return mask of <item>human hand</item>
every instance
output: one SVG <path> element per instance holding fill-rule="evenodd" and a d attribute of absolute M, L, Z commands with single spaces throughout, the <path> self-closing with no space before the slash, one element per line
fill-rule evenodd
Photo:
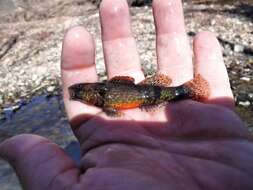
<path fill-rule="evenodd" d="M 220 48 L 217 40 L 212 33 L 203 32 L 194 37 L 194 67 L 192 63 L 191 53 L 184 26 L 182 7 L 180 0 L 154 0 L 153 5 L 154 16 L 156 25 L 158 66 L 158 71 L 171 77 L 175 86 L 193 78 L 194 74 L 200 73 L 209 83 L 211 92 L 209 99 L 204 103 L 187 100 L 169 104 L 152 112 L 141 111 L 140 109 L 132 109 L 124 111 L 124 117 L 116 118 L 110 118 L 98 108 L 69 100 L 67 89 L 70 85 L 81 82 L 96 82 L 98 78 L 95 67 L 95 51 L 94 42 L 91 36 L 85 29 L 78 27 L 69 30 L 65 36 L 62 57 L 62 76 L 64 100 L 68 117 L 74 132 L 80 143 L 82 154 L 80 166 L 76 166 L 72 160 L 58 146 L 46 139 L 35 135 L 20 135 L 3 142 L 0 146 L 0 153 L 15 169 L 24 188 L 29 190 L 52 189 L 88 189 L 93 190 L 138 189 L 186 189 L 190 190 L 197 189 L 223 190 L 228 189 L 253 189 L 253 156 L 253 145 L 250 141 L 248 131 L 233 110 L 234 102 Z M 131 33 L 127 3 L 123 0 L 104 0 L 100 7 L 101 17 L 103 47 L 108 77 L 110 78 L 116 75 L 126 75 L 134 77 L 137 82 L 144 80 L 134 40 Z"/>

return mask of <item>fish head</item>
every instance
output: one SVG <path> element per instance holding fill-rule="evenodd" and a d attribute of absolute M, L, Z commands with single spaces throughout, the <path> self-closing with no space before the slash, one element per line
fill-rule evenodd
<path fill-rule="evenodd" d="M 80 84 L 75 84 L 69 87 L 68 89 L 71 101 L 72 100 L 74 100 L 82 102 L 100 107 L 103 105 L 103 99 L 104 89 L 104 85 L 101 83 L 78 83 Z"/>

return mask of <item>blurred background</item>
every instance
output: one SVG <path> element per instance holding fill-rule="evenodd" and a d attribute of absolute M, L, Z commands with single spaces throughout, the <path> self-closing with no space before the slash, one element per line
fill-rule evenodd
<path fill-rule="evenodd" d="M 106 79 L 103 59 L 98 9 L 101 0 L 0 0 L 0 142 L 7 138 L 22 133 L 32 133 L 41 135 L 50 139 L 57 143 L 78 162 L 80 154 L 78 145 L 71 131 L 65 115 L 60 88 L 60 58 L 63 35 L 68 28 L 78 25 L 84 26 L 95 38 L 97 55 L 96 59 L 98 73 L 101 80 Z M 228 70 L 232 89 L 236 100 L 236 110 L 253 134 L 253 0 L 234 1 L 230 0 L 186 0 L 183 2 L 188 35 L 190 39 L 198 32 L 207 30 L 215 33 L 223 48 L 223 54 L 226 66 Z M 155 36 L 151 6 L 151 0 L 128 0 L 132 17 L 132 29 L 137 41 L 138 49 L 143 67 L 146 74 L 153 74 L 156 68 L 155 49 Z M 21 188 L 14 172 L 6 162 L 0 160 L 0 190 L 20 190 Z"/>

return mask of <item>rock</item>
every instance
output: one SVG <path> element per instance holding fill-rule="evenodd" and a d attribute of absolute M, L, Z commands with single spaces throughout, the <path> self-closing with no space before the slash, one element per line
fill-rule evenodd
<path fill-rule="evenodd" d="M 151 5 L 152 1 L 153 0 L 128 0 L 129 5 L 134 6 L 140 6 Z"/>
<path fill-rule="evenodd" d="M 50 86 L 48 87 L 47 88 L 48 93 L 49 92 L 53 92 L 55 90 L 55 86 Z"/>
<path fill-rule="evenodd" d="M 212 18 L 211 23 L 212 26 L 216 24 L 216 20 L 214 18 L 213 20 Z"/>
<path fill-rule="evenodd" d="M 234 50 L 233 48 L 234 52 L 239 53 L 243 52 L 244 50 L 244 46 L 237 44 L 234 45 Z"/>
<path fill-rule="evenodd" d="M 33 80 L 31 81 L 36 81 L 38 77 L 38 75 L 37 74 L 33 74 L 31 78 Z"/>
<path fill-rule="evenodd" d="M 11 0 L 0 0 L 0 13 L 5 13 L 13 11 L 15 8 L 14 2 Z"/>
<path fill-rule="evenodd" d="M 20 109 L 21 108 L 21 104 L 18 104 L 11 106 L 3 109 L 4 112 L 14 112 Z"/>
<path fill-rule="evenodd" d="M 18 36 L 16 35 L 14 35 L 10 37 L 6 39 L 6 38 L 1 41 L 0 44 L 0 59 L 6 55 L 4 54 L 7 54 L 10 49 L 15 45 L 18 39 Z"/>
<path fill-rule="evenodd" d="M 244 81 L 245 81 L 249 82 L 250 80 L 250 78 L 248 77 L 241 77 L 240 79 Z"/>
<path fill-rule="evenodd" d="M 238 104 L 242 106 L 246 107 L 250 106 L 250 101 L 248 101 L 242 102 L 241 100 Z"/>
<path fill-rule="evenodd" d="M 253 93 L 249 93 L 248 96 L 250 100 L 253 100 Z"/>
<path fill-rule="evenodd" d="M 0 96 L 0 105 L 4 104 L 3 103 L 3 98 L 4 97 Z"/>
<path fill-rule="evenodd" d="M 152 0 L 127 0 L 129 6 L 139 6 L 150 5 L 152 2 Z M 90 0 L 91 2 L 97 6 L 99 6 L 99 4 L 100 4 L 102 0 Z"/>

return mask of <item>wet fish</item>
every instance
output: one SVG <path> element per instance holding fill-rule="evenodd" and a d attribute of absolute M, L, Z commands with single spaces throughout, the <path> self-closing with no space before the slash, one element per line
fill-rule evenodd
<path fill-rule="evenodd" d="M 171 80 L 170 78 L 162 74 L 158 74 L 143 81 L 141 83 L 135 84 L 133 78 L 126 76 L 117 76 L 108 81 L 92 83 L 83 83 L 75 84 L 69 87 L 69 92 L 71 100 L 79 101 L 87 104 L 96 106 L 101 108 L 109 115 L 114 115 L 118 113 L 118 110 L 157 105 L 166 102 L 175 101 L 190 98 L 200 101 L 204 99 L 209 95 L 209 91 L 204 89 L 208 89 L 208 83 L 199 75 L 192 80 L 182 85 L 175 87 L 169 87 Z"/>

